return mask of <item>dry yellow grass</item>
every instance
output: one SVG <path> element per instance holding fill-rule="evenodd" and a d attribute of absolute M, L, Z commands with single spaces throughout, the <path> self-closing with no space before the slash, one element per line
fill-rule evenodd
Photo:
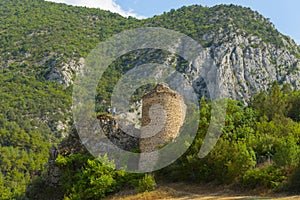
<path fill-rule="evenodd" d="M 300 196 L 287 196 L 284 194 L 270 194 L 262 193 L 258 195 L 237 193 L 229 189 L 223 188 L 213 187 L 211 188 L 207 186 L 201 186 L 189 185 L 181 183 L 175 184 L 166 184 L 159 187 L 154 191 L 150 192 L 146 192 L 141 194 L 137 194 L 134 190 L 128 191 L 123 191 L 113 196 L 106 198 L 106 200 L 154 200 L 158 199 L 163 200 L 239 200 L 247 200 L 264 199 L 273 200 L 271 199 L 278 200 L 294 200 L 298 199 L 300 200 Z"/>

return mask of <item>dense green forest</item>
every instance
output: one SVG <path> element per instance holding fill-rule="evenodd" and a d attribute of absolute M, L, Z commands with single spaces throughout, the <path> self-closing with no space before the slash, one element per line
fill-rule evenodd
<path fill-rule="evenodd" d="M 75 7 L 38 0 L 1 0 L 0 5 L 0 49 L 1 53 L 0 64 L 0 175 L 0 199 L 23 199 L 29 184 L 33 182 L 32 189 L 29 193 L 29 200 L 32 191 L 53 193 L 52 188 L 43 188 L 44 182 L 38 177 L 44 173 L 45 165 L 49 158 L 49 149 L 52 144 L 58 144 L 69 130 L 72 124 L 71 105 L 72 85 L 68 86 L 54 80 L 49 80 L 49 74 L 55 69 L 70 61 L 85 57 L 99 43 L 112 35 L 131 28 L 142 27 L 162 27 L 183 32 L 207 47 L 213 44 L 213 40 L 203 40 L 202 35 L 209 32 L 213 33 L 221 28 L 226 31 L 242 31 L 247 34 L 258 36 L 264 40 L 281 48 L 285 45 L 279 37 L 288 38 L 276 30 L 269 20 L 247 8 L 230 5 L 222 5 L 211 8 L 199 6 L 186 7 L 144 20 L 125 18 L 111 12 L 94 9 Z M 129 174 L 111 169 L 89 155 L 79 155 L 59 156 L 56 164 L 67 173 L 64 174 L 65 184 L 59 190 L 66 199 L 99 198 L 116 191 L 129 184 L 141 191 L 150 190 L 155 186 L 153 175 L 158 179 L 164 178 L 171 181 L 178 181 L 234 183 L 242 187 L 263 187 L 275 189 L 297 189 L 300 170 L 298 157 L 300 141 L 300 116 L 299 111 L 300 91 L 291 91 L 288 86 L 274 85 L 268 93 L 257 94 L 251 103 L 246 107 L 237 101 L 230 100 L 223 135 L 215 149 L 205 159 L 199 159 L 196 155 L 201 145 L 210 118 L 210 101 L 202 99 L 198 136 L 187 153 L 172 165 L 151 175 Z M 124 72 L 130 69 L 117 61 L 111 67 L 99 86 L 98 100 L 109 99 L 113 86 Z M 299 47 L 291 47 L 290 52 L 299 58 Z M 126 54 L 122 60 L 136 62 Z M 66 129 L 57 128 L 60 123 L 66 124 Z"/>
<path fill-rule="evenodd" d="M 70 59 L 83 57 L 100 41 L 114 33 L 118 32 L 138 20 L 134 19 L 126 19 L 116 14 L 96 9 L 89 9 L 79 8 L 37 0 L 21 1 L 14 0 L 10 1 L 0 1 L 0 49 L 1 53 L 0 66 L 0 102 L 0 153 L 0 199 L 19 199 L 24 197 L 24 193 L 29 183 L 37 176 L 41 175 L 49 158 L 49 150 L 52 143 L 57 144 L 63 136 L 62 130 L 57 129 L 56 125 L 60 122 L 70 127 L 72 123 L 70 108 L 72 87 L 68 87 L 47 79 L 47 75 L 51 69 Z M 64 131 L 68 133 L 68 128 Z"/>
<path fill-rule="evenodd" d="M 179 159 L 167 167 L 149 174 L 133 174 L 111 169 L 115 164 L 104 157 L 97 159 L 86 153 L 82 154 L 60 155 L 56 160 L 56 164 L 63 172 L 62 187 L 58 188 L 45 187 L 45 183 L 41 180 L 34 183 L 30 195 L 36 194 L 43 195 L 46 191 L 50 197 L 54 190 L 60 192 L 60 198 L 69 199 L 99 199 L 125 188 L 126 189 L 135 188 L 138 192 L 150 191 L 154 189 L 157 181 L 170 182 L 178 181 L 192 183 L 208 183 L 233 185 L 242 189 L 263 189 L 267 190 L 299 192 L 300 162 L 299 158 L 300 148 L 300 113 L 299 109 L 300 91 L 292 91 L 288 85 L 281 87 L 275 82 L 267 94 L 263 92 L 256 94 L 248 107 L 239 101 L 228 100 L 225 126 L 222 135 L 214 149 L 205 158 L 199 159 L 198 153 L 208 129 L 211 115 L 211 104 L 210 100 L 201 99 L 199 127 L 195 140 L 186 153 Z"/>

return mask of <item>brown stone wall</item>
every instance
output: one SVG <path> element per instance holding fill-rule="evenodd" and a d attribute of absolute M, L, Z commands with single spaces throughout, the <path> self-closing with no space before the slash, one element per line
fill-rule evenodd
<path fill-rule="evenodd" d="M 185 118 L 186 108 L 183 97 L 179 94 L 172 90 L 165 84 L 159 84 L 153 91 L 143 96 L 142 111 L 142 127 L 148 126 L 148 129 L 141 129 L 141 135 L 147 135 L 149 131 L 157 133 L 152 136 L 148 138 L 140 138 L 140 146 L 141 152 L 151 152 L 156 150 L 163 146 L 177 137 L 181 126 L 182 126 Z M 156 111 L 152 109 L 152 114 L 151 112 L 151 108 L 156 107 Z M 157 108 L 161 108 L 161 110 L 157 110 Z"/>

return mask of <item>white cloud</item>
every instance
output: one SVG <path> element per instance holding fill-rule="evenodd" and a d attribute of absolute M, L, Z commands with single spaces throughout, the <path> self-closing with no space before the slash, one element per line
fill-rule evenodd
<path fill-rule="evenodd" d="M 70 5 L 79 6 L 84 6 L 92 8 L 99 8 L 104 10 L 108 10 L 112 12 L 117 13 L 125 17 L 131 16 L 137 18 L 144 18 L 144 17 L 137 14 L 132 10 L 126 11 L 121 8 L 121 6 L 116 3 L 115 0 L 46 0 L 49 1 L 60 3 L 65 3 Z"/>

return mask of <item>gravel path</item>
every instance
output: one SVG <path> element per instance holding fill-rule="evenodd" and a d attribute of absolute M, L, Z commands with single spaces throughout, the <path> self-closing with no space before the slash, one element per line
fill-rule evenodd
<path fill-rule="evenodd" d="M 189 185 L 182 183 L 178 183 L 174 184 L 165 184 L 159 187 L 154 191 L 141 194 L 136 194 L 136 192 L 132 190 L 127 191 L 123 191 L 113 196 L 106 198 L 106 200 L 154 200 L 158 199 L 171 200 L 260 200 L 265 199 L 270 200 L 274 199 L 275 200 L 300 200 L 300 196 L 288 196 L 285 194 L 265 194 L 261 193 L 258 195 L 249 194 L 251 193 L 247 194 L 238 193 L 229 189 L 218 187 L 214 187 L 194 185 Z"/>

